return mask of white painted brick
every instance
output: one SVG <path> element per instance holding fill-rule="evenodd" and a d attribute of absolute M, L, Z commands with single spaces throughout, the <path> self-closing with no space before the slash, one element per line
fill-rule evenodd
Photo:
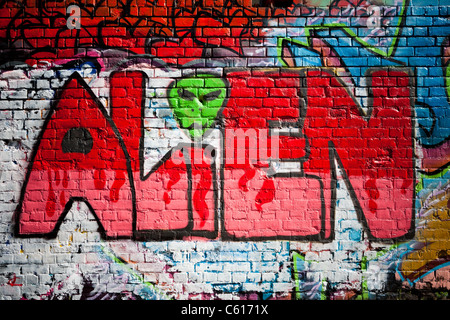
<path fill-rule="evenodd" d="M 219 272 L 221 273 L 217 273 L 217 281 L 221 283 L 230 283 L 232 279 L 232 273 L 230 272 Z"/>
<path fill-rule="evenodd" d="M 55 93 L 53 90 L 39 90 L 30 93 L 30 98 L 35 99 L 45 99 L 49 100 L 53 98 Z"/>
<path fill-rule="evenodd" d="M 171 251 L 190 251 L 194 249 L 195 247 L 195 242 L 191 242 L 175 241 L 171 241 L 168 245 L 168 250 Z"/>
<path fill-rule="evenodd" d="M 12 80 L 8 81 L 8 87 L 11 89 L 26 89 L 33 88 L 33 81 L 32 81 L 28 79 L 23 79 L 19 80 Z"/>
<path fill-rule="evenodd" d="M 246 262 L 235 262 L 231 263 L 226 262 L 224 265 L 223 269 L 224 271 L 237 272 L 241 272 L 245 271 L 246 272 L 250 272 L 251 268 L 251 267 L 250 263 Z"/>
<path fill-rule="evenodd" d="M 217 242 L 211 241 L 201 241 L 197 243 L 195 249 L 198 251 L 211 251 L 216 250 L 217 246 Z"/>
<path fill-rule="evenodd" d="M 290 282 L 292 280 L 292 276 L 290 270 L 286 268 L 283 272 L 280 272 L 277 276 L 277 280 L 280 282 Z"/>
<path fill-rule="evenodd" d="M 165 126 L 165 121 L 164 119 L 154 118 L 146 118 L 144 122 L 144 126 L 146 127 L 153 128 L 164 128 Z"/>
<path fill-rule="evenodd" d="M 349 280 L 348 277 L 348 273 L 346 270 L 342 270 L 338 269 L 332 273 L 333 275 L 332 280 L 338 282 L 346 282 Z"/>
<path fill-rule="evenodd" d="M 180 283 L 187 283 L 188 281 L 188 274 L 185 272 L 178 272 L 180 273 L 175 273 L 173 276 L 175 282 Z"/>
<path fill-rule="evenodd" d="M 0 74 L 0 79 L 23 79 L 28 78 L 23 70 L 9 70 L 11 71 L 6 71 Z"/>
<path fill-rule="evenodd" d="M 36 88 L 39 89 L 49 89 L 50 87 L 50 81 L 46 80 L 37 80 L 36 83 Z"/>
<path fill-rule="evenodd" d="M 39 283 L 43 284 L 50 283 L 51 283 L 51 275 L 47 272 L 46 274 L 42 274 L 42 273 L 38 275 L 39 277 Z"/>
<path fill-rule="evenodd" d="M 262 274 L 262 281 L 265 282 L 271 282 L 275 281 L 276 277 L 276 274 L 273 272 L 265 272 L 263 273 Z"/>
<path fill-rule="evenodd" d="M 14 256 L 14 263 L 17 264 L 24 264 L 28 263 L 28 259 L 27 255 L 23 254 L 17 254 L 15 255 Z"/>
<path fill-rule="evenodd" d="M 0 103 L 0 108 L 5 109 L 18 110 L 23 109 L 23 104 L 25 103 L 21 100 L 1 100 Z M 11 99 L 13 99 L 12 97 Z"/>
<path fill-rule="evenodd" d="M 46 78 L 53 78 L 55 75 L 55 71 L 53 70 L 45 70 L 44 74 L 43 72 L 43 77 Z"/>
<path fill-rule="evenodd" d="M 252 283 L 246 282 L 248 283 L 243 283 L 243 289 L 244 291 L 253 292 L 266 292 L 271 290 L 271 284 L 269 283 L 259 283 L 261 284 Z"/>
<path fill-rule="evenodd" d="M 56 89 L 62 87 L 62 85 L 68 80 L 66 79 L 52 79 L 50 80 L 51 88 Z"/>
<path fill-rule="evenodd" d="M 96 253 L 88 252 L 84 254 L 84 258 L 86 263 L 97 263 L 99 259 L 98 254 Z"/>
<path fill-rule="evenodd" d="M 254 251 L 252 252 L 248 252 L 248 261 L 261 261 L 262 259 L 262 252 L 258 251 Z"/>
<path fill-rule="evenodd" d="M 0 110 L 0 120 L 9 120 L 13 118 L 13 112 L 9 110 Z M 0 101 L 0 107 L 2 107 L 2 101 Z"/>
<path fill-rule="evenodd" d="M 218 280 L 218 275 L 217 273 L 209 272 L 205 272 L 203 275 L 203 280 L 206 282 L 217 282 Z"/>
<path fill-rule="evenodd" d="M 71 261 L 71 255 L 69 254 L 58 254 L 56 257 L 56 262 L 59 264 L 70 263 Z"/>
<path fill-rule="evenodd" d="M 165 139 L 150 138 L 146 137 L 144 139 L 144 143 L 146 147 L 157 148 L 167 148 L 169 144 L 169 141 Z"/>
<path fill-rule="evenodd" d="M 203 273 L 201 272 L 188 272 L 188 280 L 191 282 L 202 282 L 203 280 Z"/>
<path fill-rule="evenodd" d="M 252 263 L 252 271 L 257 272 L 278 272 L 279 268 L 279 263 L 275 262 L 266 262 L 262 263 Z"/>
<path fill-rule="evenodd" d="M 27 99 L 28 95 L 28 93 L 26 89 L 21 89 L 19 90 L 6 90 L 2 91 L 0 95 L 1 99 Z"/>
<path fill-rule="evenodd" d="M 274 252 L 262 252 L 262 260 L 265 261 L 269 261 L 276 260 L 276 256 Z"/>
<path fill-rule="evenodd" d="M 229 251 L 222 251 L 224 252 L 220 252 L 219 257 L 220 255 L 220 261 L 234 261 L 234 253 Z"/>
<path fill-rule="evenodd" d="M 21 298 L 22 297 L 21 288 L 23 287 L 17 286 L 11 286 L 7 285 L 2 287 L 0 293 L 1 291 L 2 295 L 5 299 L 6 300 L 17 300 Z"/>
<path fill-rule="evenodd" d="M 24 102 L 24 108 L 27 109 L 40 109 L 38 110 L 49 108 L 50 104 L 50 101 L 44 100 L 34 99 L 30 99 Z"/>
<path fill-rule="evenodd" d="M 214 271 L 220 272 L 224 270 L 226 271 L 228 270 L 224 269 L 224 264 L 222 263 L 214 263 L 205 262 L 201 263 L 197 263 L 195 266 L 195 269 L 197 272 Z"/>
<path fill-rule="evenodd" d="M 13 160 L 12 155 L 12 153 L 8 151 L 0 151 L 0 162 L 5 162 L 5 163 L 9 162 Z"/>
<path fill-rule="evenodd" d="M 232 275 L 232 282 L 237 283 L 243 283 L 247 281 L 247 273 L 245 272 L 233 272 Z"/>
<path fill-rule="evenodd" d="M 15 112 L 14 110 L 14 116 L 13 116 L 15 120 L 23 120 L 28 118 L 28 112 L 24 111 L 20 111 L 16 110 Z"/>
<path fill-rule="evenodd" d="M 25 280 L 25 282 L 27 286 L 30 285 L 37 285 L 39 283 L 38 276 L 33 274 L 27 274 Z"/>
<path fill-rule="evenodd" d="M 187 262 L 180 264 L 175 267 L 170 267 L 169 270 L 171 272 L 175 271 L 186 272 L 191 272 L 195 271 L 195 265 L 192 263 Z"/>
<path fill-rule="evenodd" d="M 233 261 L 248 261 L 248 253 L 246 252 L 234 252 L 232 257 Z"/>
<path fill-rule="evenodd" d="M 268 242 L 266 242 L 256 243 L 256 246 L 257 250 L 261 251 L 272 250 L 278 252 L 281 250 L 281 244 L 280 242 L 270 241 Z"/>
<path fill-rule="evenodd" d="M 236 297 L 237 296 L 231 293 L 219 293 L 221 294 L 217 294 L 218 299 L 223 300 L 231 300 L 238 299 L 240 298 Z"/>
<path fill-rule="evenodd" d="M 145 273 L 143 276 L 144 281 L 147 282 L 154 283 L 158 281 L 158 275 L 155 273 Z"/>
<path fill-rule="evenodd" d="M 253 243 L 249 242 L 222 242 L 220 250 L 223 251 L 241 251 L 239 252 L 248 251 L 252 251 L 253 249 Z"/>
<path fill-rule="evenodd" d="M 192 293 L 213 293 L 213 289 L 211 285 L 210 284 L 202 283 L 186 283 L 188 284 L 184 284 L 184 286 L 187 292 Z"/>
<path fill-rule="evenodd" d="M 14 254 L 8 254 L 2 253 L 0 256 L 0 264 L 12 264 L 14 259 Z"/>

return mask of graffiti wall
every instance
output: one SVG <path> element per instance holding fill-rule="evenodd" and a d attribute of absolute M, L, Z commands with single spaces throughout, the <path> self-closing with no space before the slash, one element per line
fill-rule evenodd
<path fill-rule="evenodd" d="M 2 0 L 0 10 L 0 300 L 102 299 L 167 300 L 209 299 L 272 300 L 323 300 L 448 299 L 450 287 L 450 84 L 449 1 L 410 0 L 296 0 L 290 1 L 220 0 L 150 0 L 84 1 L 72 0 L 24 1 Z"/>

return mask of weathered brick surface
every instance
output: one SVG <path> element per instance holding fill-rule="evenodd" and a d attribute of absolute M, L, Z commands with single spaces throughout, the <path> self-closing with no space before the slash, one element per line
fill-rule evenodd
<path fill-rule="evenodd" d="M 444 0 L 326 1 L 295 0 L 287 7 L 259 6 L 246 0 L 218 1 L 45 1 L 0 2 L 0 300 L 43 299 L 388 299 L 449 298 L 449 202 L 450 116 L 448 3 Z"/>

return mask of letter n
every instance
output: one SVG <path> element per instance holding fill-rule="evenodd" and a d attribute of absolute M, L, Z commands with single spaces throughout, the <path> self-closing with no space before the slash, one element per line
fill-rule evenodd
<path fill-rule="evenodd" d="M 337 203 L 336 194 L 338 173 L 340 172 L 354 205 L 357 214 L 370 240 L 411 239 L 414 235 L 415 198 L 414 187 L 414 128 L 411 92 L 411 76 L 406 68 L 370 69 L 366 75 L 370 89 L 369 108 L 366 112 L 359 107 L 339 79 L 327 71 L 309 70 L 306 77 L 308 106 L 303 130 L 310 140 L 310 157 L 304 164 L 305 171 L 322 177 L 325 183 L 325 197 L 329 218 L 333 221 Z M 327 229 L 327 238 L 333 238 L 333 230 Z M 317 92 L 324 93 L 318 96 Z"/>

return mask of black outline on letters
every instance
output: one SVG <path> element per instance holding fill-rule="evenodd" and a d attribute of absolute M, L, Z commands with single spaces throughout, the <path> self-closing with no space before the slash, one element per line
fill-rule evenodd
<path fill-rule="evenodd" d="M 321 229 L 318 234 L 306 236 L 289 236 L 285 235 L 261 237 L 235 237 L 226 230 L 225 226 L 224 185 L 225 143 L 223 109 L 218 113 L 217 125 L 221 128 L 223 138 L 221 142 L 223 153 L 220 168 L 220 181 L 217 180 L 217 170 L 214 158 L 211 163 L 212 179 L 215 205 L 214 212 L 214 231 L 204 230 L 193 230 L 194 222 L 192 208 L 192 170 L 190 161 L 186 161 L 186 165 L 189 185 L 187 192 L 188 200 L 188 220 L 185 228 L 173 230 L 136 230 L 137 215 L 136 208 L 136 192 L 131 163 L 131 159 L 119 130 L 113 121 L 112 113 L 115 107 L 111 105 L 111 115 L 109 115 L 103 105 L 78 73 L 74 72 L 58 92 L 35 145 L 21 192 L 20 200 L 15 212 L 15 234 L 19 237 L 43 237 L 55 238 L 59 228 L 67 213 L 75 201 L 85 202 L 99 224 L 99 229 L 103 238 L 109 239 L 132 238 L 136 240 L 173 240 L 193 236 L 215 239 L 219 236 L 220 227 L 220 240 L 240 241 L 291 240 L 329 242 L 334 239 L 334 225 L 336 201 L 337 171 L 334 163 L 335 159 L 341 167 L 344 180 L 353 202 L 358 218 L 370 240 L 381 242 L 392 242 L 410 239 L 415 235 L 415 192 L 413 192 L 411 226 L 406 234 L 396 238 L 382 239 L 374 237 L 371 233 L 358 199 L 332 140 L 329 141 L 330 181 L 331 192 L 329 221 L 331 233 L 329 237 L 325 238 L 326 204 L 324 197 L 324 184 L 323 179 L 316 175 L 308 174 L 303 171 L 303 162 L 307 161 L 310 155 L 309 143 L 306 144 L 306 155 L 298 159 L 284 159 L 279 161 L 292 161 L 300 163 L 300 171 L 291 173 L 280 173 L 270 176 L 275 177 L 308 178 L 318 180 L 321 187 L 322 215 Z M 86 198 L 80 197 L 70 197 L 52 232 L 43 234 L 20 234 L 19 226 L 22 208 L 22 204 L 26 191 L 29 178 L 33 168 L 34 160 L 39 149 L 41 139 L 58 105 L 62 92 L 73 79 L 77 80 L 80 85 L 87 91 L 111 127 L 125 155 L 129 181 L 132 195 L 132 236 L 120 236 L 116 237 L 108 236 L 100 220 Z M 301 84 L 299 99 L 300 115 L 298 121 L 269 121 L 269 134 L 275 128 L 298 128 L 299 132 L 290 133 L 285 135 L 308 139 L 303 133 L 303 122 L 306 116 L 307 98 L 306 76 L 308 72 L 316 70 L 328 73 L 340 82 L 351 97 L 351 93 L 333 71 L 325 68 L 264 68 L 255 70 L 264 71 L 268 75 L 279 72 L 285 71 L 291 74 L 297 73 Z M 184 158 L 189 160 L 189 155 L 183 147 L 212 147 L 206 144 L 182 143 L 170 150 L 146 175 L 143 171 L 144 133 L 145 89 L 147 76 L 143 71 L 132 70 L 133 73 L 140 73 L 142 77 L 142 91 L 139 150 L 139 175 L 143 182 L 166 161 L 171 157 L 173 151 L 183 149 Z M 410 81 L 410 90 L 412 141 L 414 141 L 414 101 L 413 78 L 409 68 L 397 67 L 368 68 L 366 75 L 369 88 L 369 120 L 373 106 L 373 96 L 371 84 L 372 75 L 375 71 L 384 70 L 397 70 L 408 74 Z M 415 181 L 415 155 L 412 160 L 413 181 Z M 249 69 L 233 68 L 226 72 L 245 71 Z M 367 120 L 363 111 L 359 108 L 360 116 Z M 117 72 L 123 73 L 124 71 L 112 72 L 111 77 Z M 225 85 L 229 85 L 225 77 Z M 223 107 L 228 102 L 226 98 Z M 218 190 L 219 183 L 221 188 Z"/>

